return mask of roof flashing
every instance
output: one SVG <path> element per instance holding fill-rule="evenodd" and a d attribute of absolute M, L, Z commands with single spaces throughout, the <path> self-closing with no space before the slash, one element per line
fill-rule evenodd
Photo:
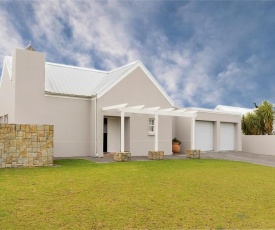
<path fill-rule="evenodd" d="M 29 44 L 26 48 L 25 46 L 25 49 L 31 51 L 36 51 L 31 44 L 31 40 Z"/>

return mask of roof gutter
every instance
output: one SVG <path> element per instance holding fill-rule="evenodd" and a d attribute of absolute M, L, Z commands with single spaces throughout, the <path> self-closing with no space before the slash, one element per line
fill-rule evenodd
<path fill-rule="evenodd" d="M 200 108 L 191 107 L 187 108 L 184 108 L 188 111 L 192 111 L 201 112 L 207 113 L 218 114 L 229 115 L 242 116 L 242 113 L 236 112 L 223 111 L 215 110 Z"/>
<path fill-rule="evenodd" d="M 96 95 L 93 99 L 95 100 L 95 107 L 94 112 L 95 126 L 95 147 L 94 152 L 95 150 L 95 156 L 98 157 L 99 157 L 98 153 L 97 152 L 97 98 Z"/>
<path fill-rule="evenodd" d="M 63 97 L 72 98 L 85 99 L 89 99 L 89 100 L 97 97 L 96 96 L 96 95 L 87 96 L 83 95 L 67 94 L 61 93 L 57 93 L 46 91 L 45 90 L 45 95 L 48 96 L 52 96 Z"/>

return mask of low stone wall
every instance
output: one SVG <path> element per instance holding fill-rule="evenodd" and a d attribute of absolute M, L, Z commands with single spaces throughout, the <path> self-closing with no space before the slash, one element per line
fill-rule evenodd
<path fill-rule="evenodd" d="M 192 150 L 188 149 L 190 150 L 186 150 L 186 157 L 189 158 L 195 159 L 196 158 L 200 158 L 200 150 Z"/>
<path fill-rule="evenodd" d="M 116 152 L 118 153 L 114 153 L 114 161 L 121 162 L 127 162 L 131 160 L 131 153 L 129 152 Z"/>
<path fill-rule="evenodd" d="M 163 160 L 164 158 L 164 151 L 149 151 L 148 154 L 148 158 L 151 160 Z"/>
<path fill-rule="evenodd" d="M 35 166 L 51 166 L 53 163 L 53 125 L 34 125 L 12 124 L 0 124 L 0 168 L 32 167 Z"/>

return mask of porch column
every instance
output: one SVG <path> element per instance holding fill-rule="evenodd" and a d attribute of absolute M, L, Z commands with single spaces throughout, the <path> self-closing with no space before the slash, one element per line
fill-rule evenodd
<path fill-rule="evenodd" d="M 124 112 L 121 112 L 121 150 L 120 148 L 121 152 L 124 152 Z"/>
<path fill-rule="evenodd" d="M 158 114 L 155 114 L 155 141 L 154 139 L 155 144 L 154 148 L 156 148 L 153 150 L 158 151 Z"/>

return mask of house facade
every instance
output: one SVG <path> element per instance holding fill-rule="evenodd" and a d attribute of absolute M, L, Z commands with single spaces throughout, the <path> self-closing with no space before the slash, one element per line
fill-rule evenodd
<path fill-rule="evenodd" d="M 151 74 L 140 61 L 134 62 L 111 71 L 101 71 L 46 62 L 44 53 L 26 49 L 16 49 L 11 57 L 5 57 L 2 71 L 0 87 L 0 123 L 51 124 L 55 125 L 54 142 L 54 157 L 88 156 L 101 157 L 107 152 L 131 151 L 132 156 L 148 155 L 148 151 L 157 150 L 164 151 L 166 155 L 172 155 L 171 140 L 175 136 L 182 140 L 182 150 L 193 148 L 199 148 L 206 151 L 241 150 L 241 114 L 227 112 L 194 108 L 173 108 L 173 102 Z"/>

